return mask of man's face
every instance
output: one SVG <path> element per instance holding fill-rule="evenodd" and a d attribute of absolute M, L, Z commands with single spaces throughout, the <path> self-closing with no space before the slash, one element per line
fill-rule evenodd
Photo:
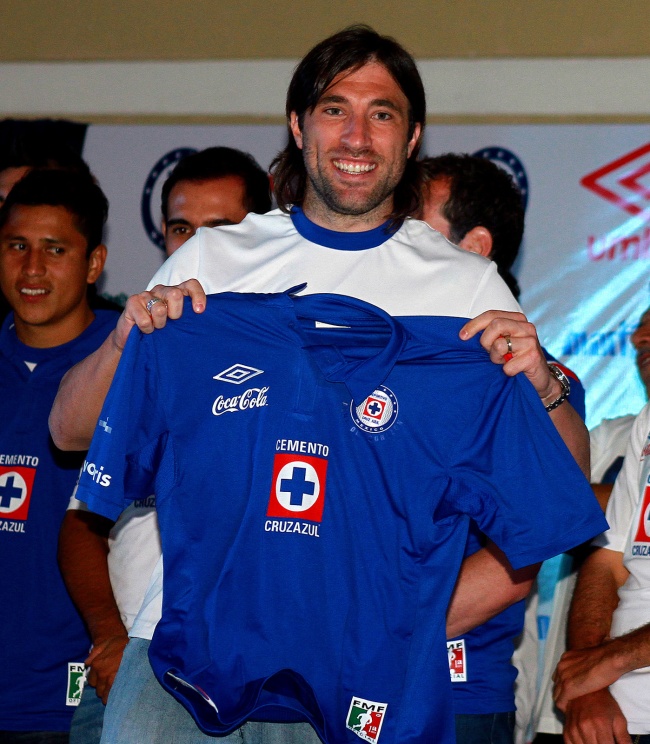
<path fill-rule="evenodd" d="M 245 206 L 246 193 L 243 179 L 238 176 L 226 176 L 220 178 L 201 181 L 179 181 L 172 189 L 169 195 L 167 207 L 168 219 L 163 226 L 166 254 L 170 255 L 195 234 L 199 227 L 215 227 L 221 225 L 236 224 L 242 221 L 248 212 Z"/>
<path fill-rule="evenodd" d="M 0 171 L 0 207 L 4 202 L 9 192 L 18 181 L 32 169 L 27 166 L 22 167 L 10 167 Z"/>
<path fill-rule="evenodd" d="M 64 207 L 16 205 L 12 207 L 7 222 L 0 231 L 0 288 L 14 311 L 17 335 L 25 344 L 38 347 L 49 347 L 59 345 L 73 339 L 81 333 L 92 319 L 86 298 L 87 283 L 95 281 L 101 272 L 105 257 L 105 248 L 101 245 L 93 251 L 90 257 L 86 257 L 87 239 L 77 230 L 72 214 Z"/>
<path fill-rule="evenodd" d="M 643 315 L 640 320 L 637 328 L 631 337 L 632 342 L 637 352 L 636 360 L 641 379 L 646 389 L 646 393 L 650 398 L 650 308 Z"/>
<path fill-rule="evenodd" d="M 451 225 L 442 213 L 443 209 L 449 198 L 450 194 L 449 184 L 447 179 L 441 178 L 432 180 L 426 183 L 424 187 L 424 194 L 423 207 L 421 219 L 449 240 L 451 231 Z"/>
<path fill-rule="evenodd" d="M 311 112 L 306 112 L 301 129 L 294 111 L 289 122 L 297 145 L 302 150 L 307 174 L 307 182 L 303 208 L 310 219 L 325 227 L 355 231 L 365 230 L 380 225 L 392 210 L 394 190 L 402 177 L 407 159 L 418 141 L 421 127 L 417 124 L 412 136 L 408 136 L 408 101 L 395 80 L 384 66 L 375 62 L 371 62 L 354 71 L 347 71 L 337 76 Z"/>

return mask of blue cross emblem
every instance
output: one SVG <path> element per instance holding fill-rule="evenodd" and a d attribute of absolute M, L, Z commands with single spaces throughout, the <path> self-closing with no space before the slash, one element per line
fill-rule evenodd
<path fill-rule="evenodd" d="M 382 410 L 382 406 L 376 401 L 372 401 L 372 402 L 368 404 L 367 409 L 371 416 L 378 418 L 381 414 Z"/>
<path fill-rule="evenodd" d="M 11 509 L 12 499 L 22 499 L 23 493 L 23 489 L 14 485 L 16 476 L 12 474 L 7 480 L 6 485 L 0 485 L 0 508 L 7 509 Z"/>
<path fill-rule="evenodd" d="M 291 479 L 281 479 L 280 486 L 281 491 L 290 493 L 290 504 L 293 506 L 302 506 L 305 495 L 313 495 L 315 491 L 315 483 L 306 480 L 306 469 L 303 467 L 294 467 Z"/>

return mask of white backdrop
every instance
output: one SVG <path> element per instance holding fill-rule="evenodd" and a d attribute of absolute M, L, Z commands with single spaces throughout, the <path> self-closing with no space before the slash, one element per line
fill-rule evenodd
<path fill-rule="evenodd" d="M 546 347 L 579 374 L 587 390 L 588 426 L 593 426 L 605 417 L 639 411 L 645 399 L 637 377 L 629 337 L 643 311 L 650 305 L 650 125 L 499 125 L 433 126 L 428 126 L 424 151 L 431 155 L 446 152 L 479 152 L 498 160 L 528 187 L 526 233 L 521 257 L 514 269 L 522 289 L 521 303 L 535 324 Z M 101 290 L 111 295 L 128 294 L 141 290 L 161 263 L 164 255 L 148 235 L 140 208 L 157 227 L 160 220 L 160 189 L 179 149 L 225 145 L 245 149 L 265 168 L 284 143 L 285 127 L 268 125 L 226 126 L 141 126 L 93 125 L 88 128 L 84 154 L 112 204 L 107 235 L 109 259 Z"/>

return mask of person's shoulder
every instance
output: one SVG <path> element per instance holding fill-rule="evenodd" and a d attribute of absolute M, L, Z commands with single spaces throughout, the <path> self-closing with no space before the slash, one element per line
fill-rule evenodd
<path fill-rule="evenodd" d="M 484 257 L 460 248 L 424 221 L 409 217 L 403 223 L 393 237 L 401 242 L 406 243 L 422 252 L 429 252 L 433 255 L 443 255 L 467 264 L 473 264 L 484 271 L 492 262 Z"/>
<path fill-rule="evenodd" d="M 650 421 L 650 408 L 647 404 L 638 415 L 630 414 L 609 419 L 604 419 L 596 426 L 590 430 L 590 437 L 607 437 L 619 432 L 631 429 L 636 419 L 643 416 Z"/>
<path fill-rule="evenodd" d="M 197 230 L 198 244 L 218 242 L 226 240 L 233 240 L 265 237 L 272 234 L 281 234 L 288 229 L 293 229 L 292 221 L 290 215 L 278 209 L 264 214 L 259 214 L 251 212 L 239 223 L 214 227 L 202 227 Z M 178 250 L 183 250 L 183 246 Z M 184 245 L 188 245 L 190 241 Z"/>

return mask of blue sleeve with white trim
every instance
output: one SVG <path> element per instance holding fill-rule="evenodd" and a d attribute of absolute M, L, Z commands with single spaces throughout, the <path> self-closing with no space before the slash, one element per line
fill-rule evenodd
<path fill-rule="evenodd" d="M 91 510 L 114 520 L 132 501 L 156 490 L 154 485 L 167 438 L 163 417 L 161 401 L 164 397 L 156 383 L 158 378 L 155 356 L 152 352 L 153 338 L 134 329 L 130 334 L 104 405 L 79 481 L 77 499 L 86 502 Z"/>

